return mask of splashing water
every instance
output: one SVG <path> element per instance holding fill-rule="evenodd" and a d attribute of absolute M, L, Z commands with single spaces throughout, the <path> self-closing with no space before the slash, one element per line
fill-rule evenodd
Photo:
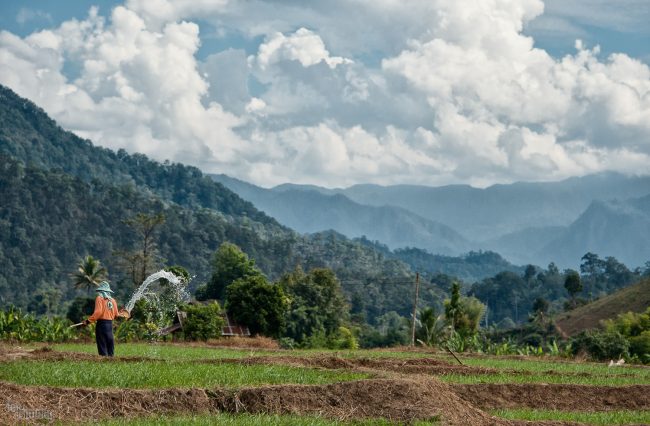
<path fill-rule="evenodd" d="M 170 284 L 172 300 L 175 309 L 176 304 L 190 299 L 190 296 L 184 284 L 179 277 L 172 273 L 164 270 L 160 270 L 146 278 L 144 282 L 140 285 L 126 305 L 125 309 L 130 312 L 132 311 L 136 302 L 144 297 L 148 300 L 160 306 L 159 298 L 155 293 L 147 292 L 151 284 L 161 279 L 166 279 Z"/>

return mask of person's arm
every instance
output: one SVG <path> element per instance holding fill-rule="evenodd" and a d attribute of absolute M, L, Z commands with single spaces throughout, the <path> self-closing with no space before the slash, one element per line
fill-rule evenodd
<path fill-rule="evenodd" d="M 95 300 L 95 306 L 93 314 L 86 320 L 85 319 L 84 323 L 87 324 L 94 322 L 101 316 L 103 309 L 103 305 L 101 299 L 102 298 L 98 296 Z"/>

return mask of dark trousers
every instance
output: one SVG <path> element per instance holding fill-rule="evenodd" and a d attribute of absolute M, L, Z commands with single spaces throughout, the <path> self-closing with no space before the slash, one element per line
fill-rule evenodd
<path fill-rule="evenodd" d="M 114 356 L 114 342 L 112 326 L 112 320 L 98 320 L 96 324 L 96 339 L 97 347 L 99 355 L 104 356 Z"/>

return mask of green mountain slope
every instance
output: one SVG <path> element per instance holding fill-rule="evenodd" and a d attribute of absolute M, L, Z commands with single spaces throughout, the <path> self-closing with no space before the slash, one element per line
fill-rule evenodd
<path fill-rule="evenodd" d="M 41 109 L 7 89 L 0 87 L 0 248 L 0 307 L 12 304 L 27 308 L 35 295 L 44 294 L 56 306 L 64 308 L 67 300 L 81 292 L 72 290 L 69 276 L 82 256 L 91 254 L 99 258 L 108 266 L 112 281 L 120 287 L 123 297 L 130 291 L 112 253 L 117 249 L 133 249 L 136 236 L 123 222 L 138 213 L 164 213 L 166 221 L 159 231 L 158 241 L 163 265 L 179 264 L 186 267 L 194 277 L 193 286 L 201 284 L 211 274 L 210 257 L 222 242 L 230 241 L 240 246 L 272 280 L 300 264 L 305 270 L 314 267 L 332 267 L 340 279 L 347 295 L 360 294 L 369 320 L 392 309 L 406 316 L 410 310 L 412 273 L 407 265 L 335 233 L 330 232 L 304 236 L 280 225 L 229 190 L 202 174 L 198 169 L 178 164 L 158 163 L 140 154 L 131 155 L 96 147 L 57 126 Z"/>
<path fill-rule="evenodd" d="M 188 209 L 138 191 L 133 185 L 112 186 L 96 180 L 88 183 L 59 171 L 50 171 L 24 166 L 16 160 L 3 155 L 0 160 L 0 238 L 0 301 L 25 307 L 38 290 L 52 287 L 60 289 L 64 300 L 76 294 L 70 287 L 68 274 L 74 270 L 78 259 L 90 253 L 106 262 L 115 280 L 121 278 L 113 251 L 131 249 L 136 243 L 136 235 L 123 221 L 139 213 L 163 212 L 166 219 L 160 230 L 158 239 L 161 255 L 167 264 L 180 264 L 188 268 L 196 277 L 195 282 L 204 280 L 210 271 L 209 261 L 212 253 L 223 241 L 229 240 L 243 247 L 269 275 L 275 276 L 292 267 L 299 260 L 291 253 L 297 239 L 289 232 L 279 233 L 271 238 L 256 230 L 252 222 L 231 218 L 211 209 Z M 122 290 L 132 290 L 126 285 L 123 281 Z"/>
<path fill-rule="evenodd" d="M 258 222 L 266 224 L 278 224 L 274 220 L 268 217 L 232 192 L 203 174 L 196 168 L 180 164 L 158 163 L 141 154 L 130 155 L 124 150 L 115 151 L 95 146 L 90 142 L 62 129 L 41 109 L 31 102 L 18 96 L 12 90 L 0 85 L 0 153 L 4 153 L 28 165 L 44 169 L 57 169 L 88 182 L 97 179 L 115 184 L 133 184 L 142 189 L 146 189 L 162 198 L 187 207 L 204 207 L 214 209 L 226 214 L 236 216 L 246 216 Z"/>
<path fill-rule="evenodd" d="M 560 315 L 556 319 L 556 323 L 560 330 L 569 335 L 574 335 L 584 330 L 600 327 L 600 321 L 613 318 L 622 313 L 631 312 L 644 312 L 650 305 L 650 278 L 647 278 L 634 285 L 630 286 L 583 306 Z"/>

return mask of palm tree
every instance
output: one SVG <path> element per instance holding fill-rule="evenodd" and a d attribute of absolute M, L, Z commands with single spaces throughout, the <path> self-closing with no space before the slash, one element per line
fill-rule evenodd
<path fill-rule="evenodd" d="M 432 307 L 423 309 L 420 313 L 420 323 L 421 325 L 420 334 L 424 343 L 430 346 L 434 346 L 438 344 L 443 340 L 445 332 L 445 324 L 443 315 L 436 315 L 436 310 Z"/>
<path fill-rule="evenodd" d="M 77 272 L 72 275 L 73 283 L 75 288 L 86 288 L 89 293 L 91 289 L 97 287 L 99 283 L 107 278 L 107 270 L 102 266 L 100 261 L 94 258 L 90 255 L 89 255 L 79 261 Z"/>

